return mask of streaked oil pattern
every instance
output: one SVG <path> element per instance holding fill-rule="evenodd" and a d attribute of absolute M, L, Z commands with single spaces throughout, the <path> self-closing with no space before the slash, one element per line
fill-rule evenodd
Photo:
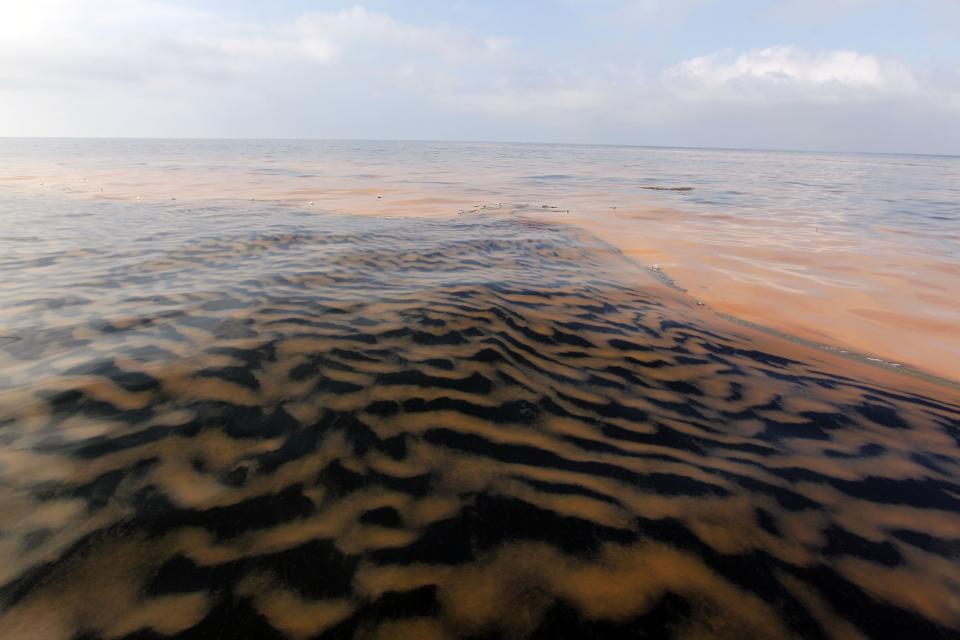
<path fill-rule="evenodd" d="M 47 201 L 25 200 L 3 206 L 0 299 L 0 635 L 5 638 L 55 639 L 262 638 L 918 638 L 957 637 L 960 626 L 960 409 L 958 392 L 842 360 L 718 320 L 608 247 L 572 227 L 536 223 L 508 213 L 466 215 L 452 221 L 354 218 L 251 203 L 247 209 L 108 202 L 72 204 L 54 216 Z"/>

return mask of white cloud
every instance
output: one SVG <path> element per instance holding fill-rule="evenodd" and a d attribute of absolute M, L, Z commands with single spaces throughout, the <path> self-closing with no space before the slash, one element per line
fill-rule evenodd
<path fill-rule="evenodd" d="M 664 77 L 667 84 L 680 98 L 688 100 L 732 100 L 754 102 L 801 102 L 824 103 L 871 100 L 879 98 L 913 96 L 922 92 L 923 87 L 913 72 L 905 65 L 854 51 L 842 50 L 811 52 L 792 46 L 776 46 L 752 50 L 737 55 L 727 50 L 684 61 L 666 70 Z"/>
<path fill-rule="evenodd" d="M 496 57 L 509 49 L 511 41 L 493 36 L 478 38 L 448 26 L 420 26 L 357 6 L 337 11 L 317 11 L 274 22 L 246 22 L 217 13 L 154 0 L 33 0 L 0 3 L 0 86 L 47 86 L 80 85 L 92 78 L 120 81 L 148 81 L 167 78 L 205 83 L 212 79 L 248 76 L 271 72 L 290 65 L 316 66 L 376 62 L 386 64 L 385 72 L 426 56 L 439 64 L 454 64 Z"/>
<path fill-rule="evenodd" d="M 683 61 L 666 69 L 661 75 L 660 100 L 671 105 L 670 114 L 662 120 L 663 126 L 682 130 L 706 146 L 748 146 L 804 149 L 917 150 L 955 154 L 960 144 L 960 78 L 924 73 L 899 61 L 850 50 L 809 51 L 795 46 L 775 46 L 739 52 L 726 50 Z"/>
<path fill-rule="evenodd" d="M 509 48 L 510 40 L 492 36 L 478 38 L 447 25 L 423 26 L 401 21 L 387 14 L 371 11 L 361 6 L 355 6 L 349 9 L 333 12 L 315 12 L 309 13 L 296 20 L 294 28 L 284 35 L 308 41 L 322 41 L 331 43 L 337 50 L 357 50 L 362 47 L 366 52 L 390 50 L 392 55 L 427 54 L 448 62 L 460 62 L 498 54 Z"/>

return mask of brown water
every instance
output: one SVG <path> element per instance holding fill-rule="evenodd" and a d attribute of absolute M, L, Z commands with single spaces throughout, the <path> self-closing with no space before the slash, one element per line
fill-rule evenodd
<path fill-rule="evenodd" d="M 160 183 L 133 188 L 13 184 L 0 201 L 0 271 L 0 630 L 12 638 L 615 637 L 951 637 L 960 632 L 960 393 L 953 387 L 926 382 L 727 322 L 587 230 L 530 217 L 531 199 L 429 220 L 323 213 L 319 205 L 292 201 L 279 190 L 272 202 L 249 202 L 263 187 L 239 180 L 160 199 Z M 421 206 L 436 213 L 452 204 L 442 195 Z M 367 211 L 395 206 L 371 191 Z M 218 187 L 232 198 L 211 198 Z"/>
<path fill-rule="evenodd" d="M 605 239 L 648 267 L 656 265 L 693 296 L 717 311 L 832 347 L 960 381 L 960 309 L 956 293 L 960 268 L 960 157 L 521 145 L 429 143 L 269 141 L 156 141 L 8 140 L 0 143 L 0 183 L 8 195 L 38 197 L 52 193 L 83 198 L 204 203 L 241 200 L 282 201 L 318 210 L 373 215 L 450 218 L 479 208 L 521 211 L 527 217 L 576 224 Z"/>

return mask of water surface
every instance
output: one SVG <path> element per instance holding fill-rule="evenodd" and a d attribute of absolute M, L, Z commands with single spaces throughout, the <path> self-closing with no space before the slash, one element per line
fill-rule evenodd
<path fill-rule="evenodd" d="M 824 344 L 960 381 L 960 309 L 955 292 L 960 273 L 960 157 L 464 143 L 391 142 L 110 140 L 0 140 L 0 186 L 7 198 L 59 197 L 203 203 L 244 200 L 283 201 L 320 210 L 362 214 L 448 218 L 480 208 L 526 209 L 526 216 L 575 224 L 590 230 L 647 266 L 656 265 L 711 309 Z"/>
<path fill-rule="evenodd" d="M 88 196 L 82 181 L 69 193 L 44 181 L 43 188 L 16 181 L 0 200 L 0 271 L 0 629 L 11 638 L 219 638 L 950 637 L 960 633 L 960 399 L 957 390 L 838 357 L 724 321 L 596 235 L 561 221 L 534 198 L 490 192 L 490 207 L 432 219 L 337 214 L 287 198 L 249 202 L 254 186 L 239 180 L 226 198 L 159 196 L 160 180 L 141 198 Z M 372 190 L 339 200 L 386 207 Z M 451 205 L 442 188 L 428 207 Z M 298 165 L 278 150 L 277 165 Z"/>

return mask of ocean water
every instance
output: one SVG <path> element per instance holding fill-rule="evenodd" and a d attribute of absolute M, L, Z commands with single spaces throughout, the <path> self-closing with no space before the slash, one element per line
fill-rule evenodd
<path fill-rule="evenodd" d="M 955 349 L 935 325 L 957 311 L 948 301 L 956 237 L 956 159 L 547 146 L 345 142 L 23 141 L 0 142 L 0 630 L 9 638 L 240 638 L 947 637 L 960 633 L 960 391 L 948 382 L 913 376 L 728 321 L 694 276 L 724 271 L 711 288 L 741 301 L 753 290 L 787 308 L 742 307 L 757 325 L 804 314 L 799 293 L 776 297 L 780 284 L 847 298 L 872 288 L 923 297 L 882 329 L 905 343 Z M 893 281 L 879 277 L 887 263 L 916 270 Z M 817 316 L 843 325 L 840 305 Z M 890 310 L 861 294 L 856 308 Z M 908 342 L 927 321 L 922 342 Z"/>
<path fill-rule="evenodd" d="M 255 183 L 259 176 L 275 176 L 293 181 L 376 179 L 382 188 L 411 183 L 433 185 L 437 192 L 511 196 L 552 193 L 557 197 L 585 192 L 608 193 L 619 199 L 637 195 L 637 188 L 694 188 L 689 192 L 670 193 L 659 201 L 700 211 L 735 211 L 737 215 L 765 218 L 789 216 L 823 225 L 854 225 L 866 232 L 879 225 L 910 231 L 948 252 L 954 251 L 960 220 L 960 156 L 632 147 L 616 146 L 377 141 L 5 139 L 0 142 L 0 175 L 8 178 L 44 168 L 62 176 L 79 177 L 79 171 L 135 174 L 139 167 L 165 172 L 218 173 L 231 170 L 245 173 Z M 225 185 L 221 197 L 231 197 Z"/>
<path fill-rule="evenodd" d="M 491 208 L 583 226 L 646 266 L 656 265 L 691 294 L 717 311 L 837 349 L 847 350 L 956 381 L 960 379 L 960 306 L 956 302 L 956 284 L 960 279 L 960 157 L 508 144 L 330 141 L 36 140 L 0 141 L 0 176 L 6 198 L 78 198 L 203 204 L 230 201 L 280 202 L 320 211 L 412 217 L 448 217 Z"/>

